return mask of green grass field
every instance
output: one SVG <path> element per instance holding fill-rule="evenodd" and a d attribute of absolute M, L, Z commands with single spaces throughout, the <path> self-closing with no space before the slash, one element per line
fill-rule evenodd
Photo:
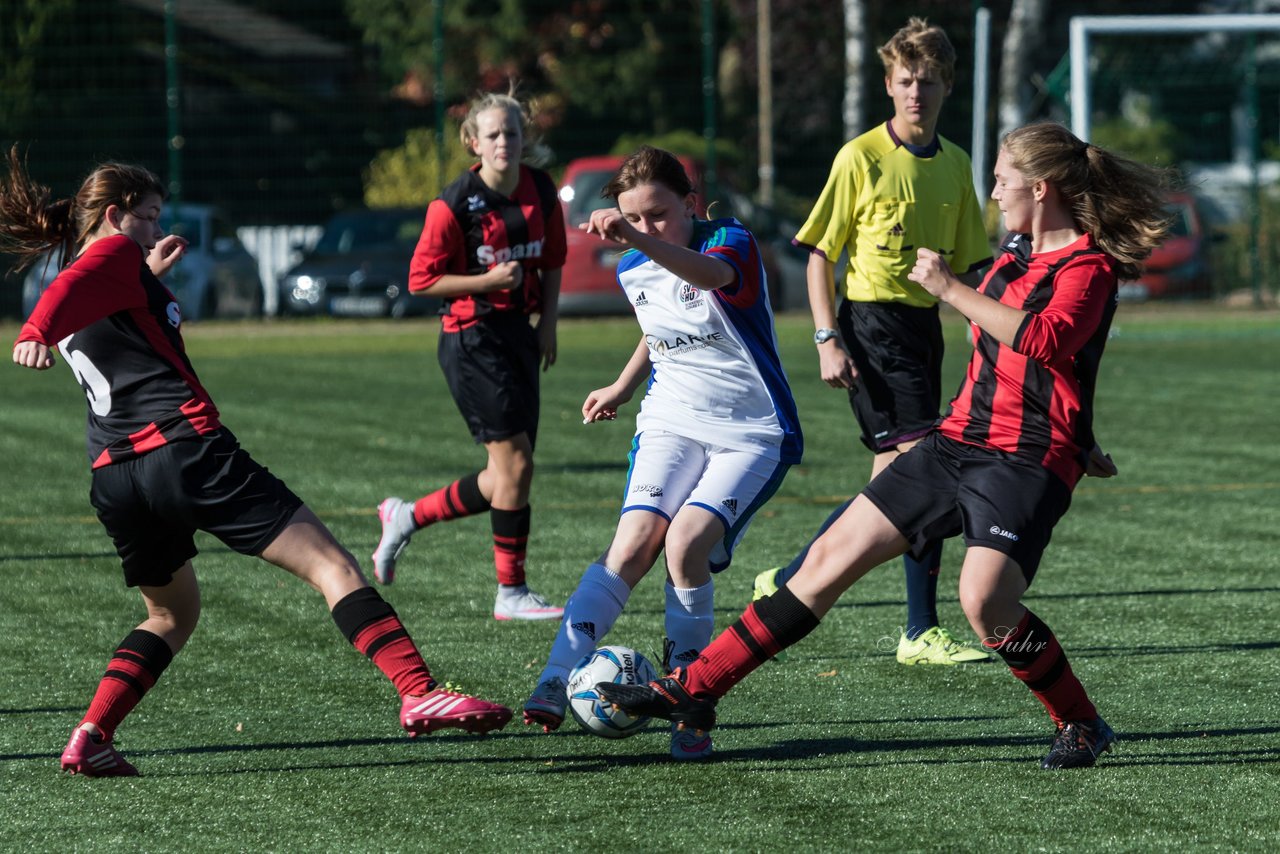
<path fill-rule="evenodd" d="M 337 632 L 317 595 L 279 570 L 200 539 L 205 616 L 191 643 L 121 729 L 116 741 L 144 777 L 97 781 L 59 774 L 57 758 L 117 643 L 142 616 L 139 596 L 123 586 L 114 550 L 88 507 L 82 395 L 64 365 L 49 373 L 0 369 L 0 583 L 0 850 L 758 850 L 940 851 L 1275 850 L 1280 840 L 1279 624 L 1280 316 L 1201 307 L 1123 308 L 1101 370 L 1098 438 L 1120 466 L 1119 478 L 1081 483 L 1027 601 L 1056 631 L 1093 698 L 1123 740 L 1093 771 L 1046 773 L 1037 768 L 1052 735 L 1046 714 L 1002 664 L 943 670 L 899 667 L 890 653 L 904 615 L 900 564 L 878 569 L 858 584 L 784 664 L 768 664 L 721 702 L 714 763 L 691 767 L 666 761 L 667 733 L 656 727 L 621 743 L 595 739 L 569 724 L 550 736 L 513 724 L 486 738 L 447 733 L 409 741 L 397 726 L 394 690 Z M 435 358 L 436 321 L 191 326 L 186 337 L 196 368 L 243 444 L 300 494 L 364 562 L 379 537 L 375 506 L 386 494 L 416 496 L 482 464 L 446 391 Z M 534 587 L 561 603 L 612 535 L 635 409 L 617 423 L 582 426 L 578 410 L 586 391 L 612 381 L 637 339 L 631 320 L 574 320 L 561 324 L 560 363 L 546 377 L 529 568 Z M 415 538 L 387 595 L 417 639 L 436 675 L 517 708 L 529 692 L 557 627 L 549 624 L 499 624 L 490 617 L 494 589 L 487 516 L 435 527 Z M 845 400 L 818 381 L 807 317 L 782 318 L 779 331 L 807 437 L 806 457 L 752 527 L 731 569 L 718 578 L 717 629 L 725 628 L 745 606 L 756 571 L 788 560 L 835 504 L 862 486 L 870 457 L 855 441 Z M 608 639 L 656 655 L 662 636 L 661 572 L 650 574 Z M 954 595 L 959 549 L 951 542 L 943 570 L 943 623 L 970 635 Z M 961 323 L 948 317 L 948 388 L 955 388 L 966 353 Z"/>

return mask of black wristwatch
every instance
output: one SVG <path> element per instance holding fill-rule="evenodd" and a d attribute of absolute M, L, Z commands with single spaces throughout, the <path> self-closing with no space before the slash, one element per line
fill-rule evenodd
<path fill-rule="evenodd" d="M 839 336 L 838 330 L 830 328 L 820 328 L 815 331 L 814 336 L 814 341 L 815 345 L 820 345 L 830 340 Z"/>

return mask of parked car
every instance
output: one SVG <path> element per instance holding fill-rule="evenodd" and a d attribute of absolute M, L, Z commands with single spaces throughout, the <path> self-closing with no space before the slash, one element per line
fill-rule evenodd
<path fill-rule="evenodd" d="M 199 320 L 216 317 L 250 317 L 262 315 L 263 289 L 256 261 L 239 240 L 229 222 L 216 208 L 206 204 L 180 203 L 162 208 L 160 226 L 167 233 L 179 234 L 188 240 L 187 253 L 163 280 L 181 306 L 184 321 Z M 61 268 L 61 250 L 56 250 L 30 267 L 23 281 L 23 317 L 29 316 L 40 296 Z"/>
<path fill-rule="evenodd" d="M 375 317 L 380 316 L 401 317 L 431 313 L 440 307 L 439 298 L 409 295 L 407 284 L 410 262 L 425 221 L 426 208 L 406 208 L 351 211 L 337 214 L 325 226 L 317 245 L 280 278 L 280 306 L 282 313 L 300 315 L 330 314 L 337 316 Z"/>
<path fill-rule="evenodd" d="M 620 156 L 592 156 L 573 160 L 567 165 L 559 192 L 566 218 L 567 257 L 562 273 L 559 305 L 561 314 L 629 314 L 632 309 L 616 280 L 616 269 L 619 257 L 627 248 L 594 234 L 588 235 L 578 227 L 587 222 L 592 212 L 612 205 L 612 201 L 601 197 L 601 191 L 625 159 Z M 712 205 L 711 216 L 738 216 L 756 236 L 769 282 L 770 296 L 775 310 L 782 310 L 787 302 L 786 282 L 794 279 L 798 287 L 803 288 L 806 253 L 791 246 L 786 228 L 772 219 L 758 215 L 749 201 L 730 190 L 725 192 L 725 202 Z M 695 209 L 698 216 L 707 217 L 706 201 L 702 193 L 701 168 L 689 157 L 680 157 L 680 162 L 694 182 L 697 194 Z"/>
<path fill-rule="evenodd" d="M 1141 300 L 1153 298 L 1180 298 L 1207 297 L 1212 295 L 1212 280 L 1209 256 L 1209 246 L 1213 238 L 1208 232 L 1195 197 L 1189 193 L 1171 193 L 1166 208 L 1172 219 L 1170 231 L 1164 242 L 1154 250 L 1144 264 L 1142 273 L 1136 281 L 1121 283 L 1119 291 L 1122 299 Z"/>

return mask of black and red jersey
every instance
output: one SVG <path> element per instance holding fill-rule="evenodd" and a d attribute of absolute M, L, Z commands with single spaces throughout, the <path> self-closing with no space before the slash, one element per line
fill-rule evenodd
<path fill-rule="evenodd" d="M 93 469 L 141 455 L 167 443 L 208 434 L 220 428 L 219 412 L 197 377 L 186 354 L 180 331 L 180 308 L 170 291 L 150 272 L 141 247 L 127 235 L 116 235 L 95 241 L 48 286 L 17 339 L 57 346 L 86 394 L 89 406 L 86 441 Z"/>
<path fill-rule="evenodd" d="M 521 261 L 524 269 L 524 284 L 509 291 L 464 295 L 447 300 L 443 311 L 443 330 L 451 332 L 471 326 L 487 313 L 504 311 L 531 314 L 540 310 L 542 302 L 542 271 L 562 268 L 566 257 L 565 223 L 552 179 L 541 170 L 521 164 L 519 182 L 510 198 L 488 187 L 478 175 L 478 165 L 455 180 L 429 205 L 424 228 L 410 265 L 409 284 L 410 292 L 425 293 L 443 274 L 478 275 L 507 260 Z"/>
<path fill-rule="evenodd" d="M 1073 487 L 1083 475 L 1088 454 L 1093 447 L 1093 400 L 1098 367 L 1117 304 L 1117 282 L 1113 260 L 1087 235 L 1054 252 L 1032 254 L 1029 235 L 1011 235 L 979 290 L 1002 303 L 1028 313 L 1009 348 L 973 325 L 974 349 L 962 386 L 940 422 L 939 431 L 957 441 L 997 449 L 1034 460 Z"/>

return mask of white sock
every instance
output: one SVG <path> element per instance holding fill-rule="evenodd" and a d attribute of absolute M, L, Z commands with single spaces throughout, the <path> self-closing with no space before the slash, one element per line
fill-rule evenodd
<path fill-rule="evenodd" d="M 594 563 L 588 567 L 574 592 L 566 604 L 562 621 L 545 666 L 539 678 L 540 683 L 556 676 L 567 681 L 569 672 L 584 656 L 593 651 L 613 626 L 628 600 L 631 589 L 621 577 L 600 563 Z"/>
<path fill-rule="evenodd" d="M 666 653 L 668 668 L 687 667 L 710 642 L 714 627 L 713 601 L 714 597 L 714 581 L 710 580 L 705 584 L 695 588 L 677 588 L 668 582 L 665 589 L 666 593 L 665 624 L 669 653 Z"/>

